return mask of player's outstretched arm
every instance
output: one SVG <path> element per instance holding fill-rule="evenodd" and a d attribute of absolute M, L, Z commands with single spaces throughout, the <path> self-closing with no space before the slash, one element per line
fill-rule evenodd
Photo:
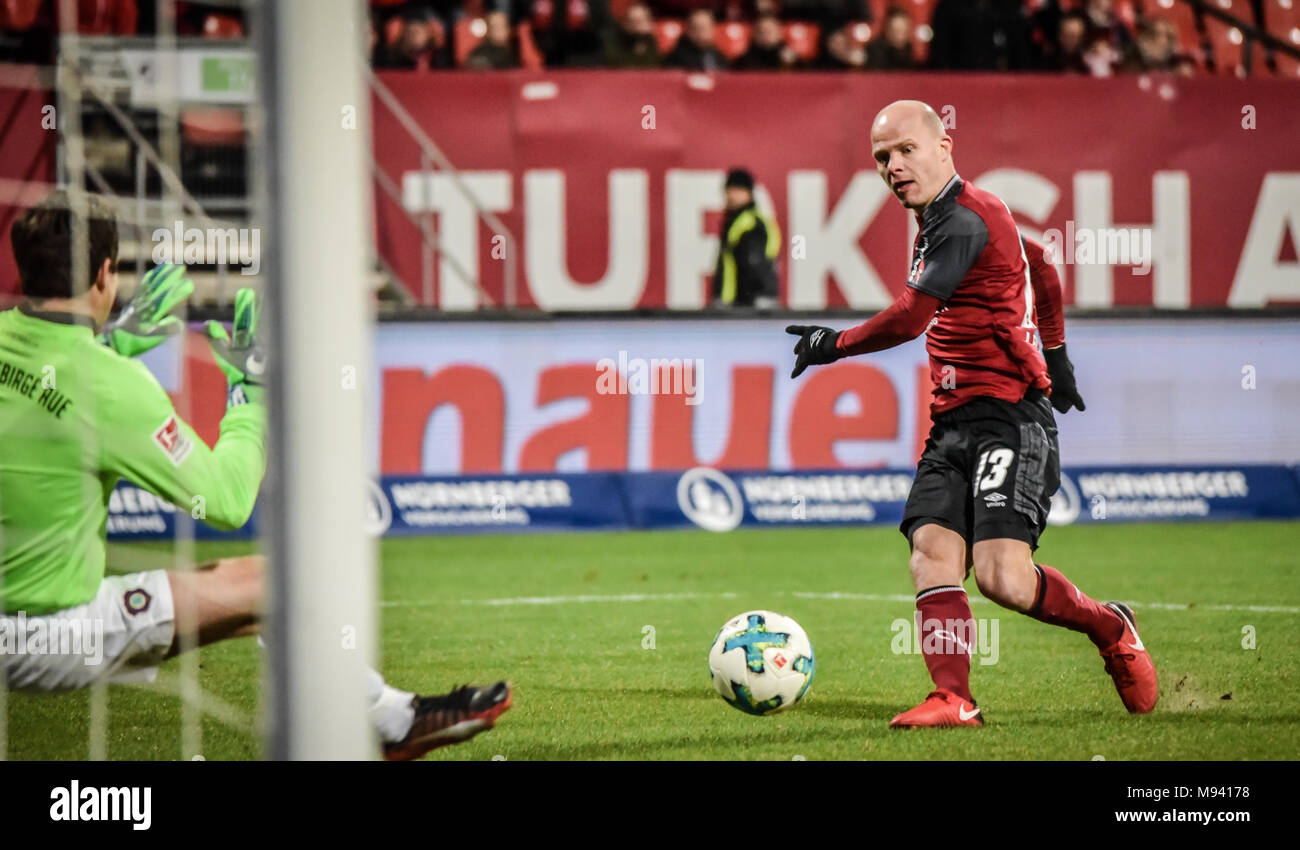
<path fill-rule="evenodd" d="M 786 328 L 786 332 L 801 336 L 794 349 L 797 359 L 791 377 L 796 378 L 810 365 L 826 364 L 847 356 L 884 350 L 914 339 L 922 334 L 942 303 L 938 298 L 908 286 L 893 304 L 859 326 L 840 332 L 825 327 L 793 325 Z"/>
<path fill-rule="evenodd" d="M 115 360 L 122 370 L 100 403 L 104 418 L 102 469 L 111 474 L 126 478 L 220 529 L 240 528 L 250 517 L 265 469 L 265 415 L 260 378 L 264 361 L 256 337 L 256 302 L 250 289 L 237 293 L 234 338 L 208 328 L 217 361 L 230 381 L 228 406 L 216 445 L 211 450 L 179 416 L 157 380 L 139 362 Z"/>

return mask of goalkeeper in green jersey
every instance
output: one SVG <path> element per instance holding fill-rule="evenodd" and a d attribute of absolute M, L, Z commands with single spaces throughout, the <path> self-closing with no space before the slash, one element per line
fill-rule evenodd
<path fill-rule="evenodd" d="M 183 267 L 164 265 L 147 272 L 129 306 L 108 323 L 117 292 L 117 226 L 111 209 L 95 196 L 87 197 L 86 237 L 88 280 L 72 281 L 72 217 L 65 192 L 57 192 L 16 219 L 10 234 L 24 299 L 17 308 L 0 312 L 0 675 L 12 690 L 51 692 L 152 675 L 157 664 L 180 651 L 182 634 L 198 645 L 258 633 L 265 591 L 265 564 L 261 555 L 221 559 L 189 571 L 152 571 L 105 576 L 107 503 L 120 477 L 187 511 L 202 505 L 206 522 L 220 529 L 238 529 L 250 517 L 265 468 L 264 352 L 258 343 L 258 305 L 252 289 L 237 293 L 232 333 L 214 321 L 206 325 L 215 360 L 228 378 L 228 405 L 216 444 L 210 449 L 176 412 L 161 385 L 135 357 L 184 329 L 172 312 L 186 301 L 193 289 Z M 511 702 L 508 683 L 457 689 L 444 696 L 421 697 L 387 686 L 377 672 L 367 671 L 370 716 L 388 759 L 416 758 L 434 747 L 462 741 L 490 727 Z"/>

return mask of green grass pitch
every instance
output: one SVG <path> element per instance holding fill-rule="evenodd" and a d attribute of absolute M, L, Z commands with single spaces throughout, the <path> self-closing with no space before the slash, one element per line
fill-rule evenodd
<path fill-rule="evenodd" d="M 858 528 L 450 537 L 387 540 L 382 544 L 382 669 L 390 682 L 405 689 L 441 693 L 457 683 L 508 678 L 515 684 L 515 704 L 494 730 L 462 745 L 433 752 L 431 759 L 741 759 L 1300 759 L 1300 524 L 1257 522 L 1051 528 L 1038 554 L 1095 598 L 1131 600 L 1160 673 L 1160 702 L 1149 717 L 1127 716 L 1094 648 L 1083 636 L 1029 620 L 980 599 L 968 580 L 976 618 L 999 618 L 997 663 L 973 666 L 972 682 L 988 724 L 982 729 L 892 731 L 888 718 L 923 698 L 931 686 L 920 655 L 895 654 L 894 621 L 912 618 L 905 543 L 895 530 Z M 156 685 L 109 687 L 107 756 L 111 759 L 257 759 L 261 651 L 252 639 L 207 648 L 201 652 L 200 682 L 205 700 L 199 753 L 182 752 L 178 661 L 167 663 Z M 817 671 L 810 694 L 800 705 L 773 717 L 751 717 L 726 705 L 711 689 L 705 656 L 717 628 L 731 616 L 754 607 L 780 611 L 801 622 L 815 646 Z M 78 693 L 51 697 L 7 696 L 10 759 L 80 759 L 88 757 L 89 695 Z M 111 546 L 110 563 L 123 571 L 169 566 L 169 546 Z M 198 545 L 200 559 L 250 550 L 246 547 Z"/>

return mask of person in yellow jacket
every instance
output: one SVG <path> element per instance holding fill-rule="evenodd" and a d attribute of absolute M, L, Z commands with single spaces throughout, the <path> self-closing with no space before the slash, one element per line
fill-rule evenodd
<path fill-rule="evenodd" d="M 725 185 L 726 211 L 720 236 L 719 254 L 713 279 L 712 293 L 714 306 L 771 308 L 777 305 L 778 293 L 777 259 L 781 248 L 781 233 L 776 221 L 756 206 L 754 195 L 754 180 L 751 172 L 738 168 L 728 172 Z"/>

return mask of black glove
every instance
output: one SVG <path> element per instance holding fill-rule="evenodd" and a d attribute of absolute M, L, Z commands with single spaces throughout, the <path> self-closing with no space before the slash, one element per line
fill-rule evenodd
<path fill-rule="evenodd" d="M 1044 350 L 1044 354 L 1052 385 L 1050 400 L 1053 407 L 1060 413 L 1066 413 L 1072 405 L 1082 412 L 1086 409 L 1077 388 L 1072 365 L 1066 353 L 1066 346 L 1063 344 L 1057 348 Z"/>
<path fill-rule="evenodd" d="M 786 327 L 786 332 L 800 337 L 793 350 L 797 357 L 796 364 L 790 378 L 796 378 L 810 365 L 819 365 L 831 363 L 840 358 L 841 354 L 837 348 L 837 342 L 840 332 L 822 326 L 804 326 L 792 325 Z"/>

